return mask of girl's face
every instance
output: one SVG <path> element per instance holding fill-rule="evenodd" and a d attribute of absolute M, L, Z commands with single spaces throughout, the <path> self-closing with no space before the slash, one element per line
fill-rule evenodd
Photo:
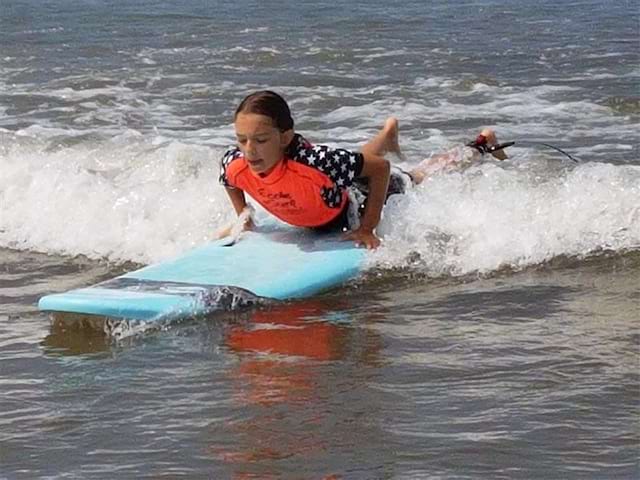
<path fill-rule="evenodd" d="M 234 122 L 238 146 L 252 171 L 258 174 L 268 174 L 282 159 L 286 148 L 293 138 L 293 130 L 282 132 L 275 126 L 271 118 L 265 115 L 250 113 L 239 113 Z"/>

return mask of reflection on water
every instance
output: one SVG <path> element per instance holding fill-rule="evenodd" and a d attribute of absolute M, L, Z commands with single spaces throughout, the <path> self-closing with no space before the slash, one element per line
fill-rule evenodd
<path fill-rule="evenodd" d="M 368 362 L 380 352 L 381 342 L 372 331 L 354 328 L 343 320 L 351 320 L 343 314 L 340 323 L 320 319 L 331 318 L 331 309 L 320 301 L 307 301 L 303 303 L 286 304 L 253 313 L 249 322 L 234 326 L 225 332 L 224 345 L 237 356 L 238 364 L 227 373 L 233 386 L 233 401 L 238 413 L 233 420 L 222 426 L 222 432 L 214 432 L 211 438 L 224 439 L 224 443 L 212 443 L 210 450 L 214 458 L 227 464 L 233 473 L 233 478 L 279 478 L 288 473 L 303 474 L 299 470 L 287 472 L 288 459 L 296 459 L 296 465 L 307 464 L 312 472 L 326 472 L 321 478 L 330 479 L 341 478 L 336 470 L 322 461 L 326 453 L 341 444 L 348 450 L 357 445 L 364 445 L 363 451 L 378 450 L 383 433 L 377 422 L 363 415 L 380 409 L 375 403 L 376 396 L 367 394 L 371 377 L 376 373 L 376 362 Z M 354 399 L 354 403 L 345 402 L 345 396 Z M 344 408 L 335 408 L 342 403 Z"/>
<path fill-rule="evenodd" d="M 128 355 L 146 357 L 144 361 L 170 368 L 178 354 L 167 352 L 168 358 L 163 360 L 161 350 L 171 345 L 171 337 L 187 331 L 187 341 L 196 342 L 209 338 L 208 348 L 222 354 L 209 368 L 210 378 L 201 376 L 205 371 L 192 364 L 180 379 L 185 388 L 196 389 L 178 402 L 180 406 L 193 395 L 192 412 L 183 411 L 189 421 L 197 416 L 202 396 L 207 396 L 211 405 L 221 405 L 224 419 L 210 418 L 206 431 L 206 456 L 233 478 L 299 478 L 306 470 L 316 478 L 337 479 L 348 470 L 373 464 L 381 468 L 390 452 L 383 449 L 384 432 L 379 421 L 388 409 L 386 393 L 374 390 L 374 379 L 380 374 L 382 341 L 375 331 L 366 327 L 366 319 L 353 317 L 348 313 L 350 306 L 333 298 L 279 304 L 233 314 L 220 314 L 174 325 L 153 340 L 153 336 L 127 340 L 132 344 L 141 342 L 150 349 L 143 353 L 133 348 L 122 349 L 123 341 L 115 342 L 101 332 L 99 318 L 55 316 L 49 333 L 41 344 L 49 356 L 75 356 L 120 350 L 119 361 L 108 376 L 122 382 L 135 361 L 125 359 Z M 166 389 L 174 380 L 159 377 L 155 388 Z M 166 416 L 174 399 L 165 398 L 167 405 L 154 415 Z M 385 315 L 378 308 L 375 320 L 379 320 Z M 133 411 L 147 410 L 142 404 Z"/>
<path fill-rule="evenodd" d="M 77 321 L 71 322 L 53 316 L 49 334 L 42 340 L 41 344 L 46 354 L 64 356 L 92 354 L 108 351 L 112 345 L 111 341 L 100 328 L 95 328 L 96 319 L 86 315 L 87 319 L 77 319 Z"/>
<path fill-rule="evenodd" d="M 306 303 L 284 305 L 265 311 L 259 311 L 252 315 L 250 327 L 234 327 L 226 335 L 225 344 L 232 350 L 239 353 L 246 352 L 269 353 L 290 356 L 297 356 L 320 360 L 336 360 L 344 357 L 345 349 L 345 341 L 349 331 L 345 326 L 315 319 L 322 318 L 327 311 L 320 302 L 304 302 Z"/>
<path fill-rule="evenodd" d="M 50 332 L 40 343 L 46 354 L 54 356 L 68 356 L 96 354 L 109 351 L 116 345 L 121 347 L 131 343 L 135 340 L 134 334 L 122 339 L 114 333 L 118 331 L 148 333 L 159 329 L 162 325 L 151 325 L 143 322 L 109 318 L 96 315 L 61 312 L 53 312 L 48 315 L 51 321 Z"/>

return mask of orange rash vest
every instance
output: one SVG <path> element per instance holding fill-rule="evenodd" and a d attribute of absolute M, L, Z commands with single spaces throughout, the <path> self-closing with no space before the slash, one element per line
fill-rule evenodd
<path fill-rule="evenodd" d="M 363 167 L 363 154 L 341 149 L 335 149 L 325 146 L 313 146 L 300 135 L 295 135 L 282 160 L 267 175 L 259 175 L 251 170 L 246 160 L 238 148 L 229 149 L 223 157 L 221 164 L 220 182 L 226 187 L 241 189 L 272 214 L 286 223 L 302 227 L 317 227 L 327 224 L 340 214 L 348 202 L 347 189 L 360 175 Z"/>

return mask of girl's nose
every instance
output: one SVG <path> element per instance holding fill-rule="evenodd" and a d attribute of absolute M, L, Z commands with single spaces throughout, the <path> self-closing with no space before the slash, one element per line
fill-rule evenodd
<path fill-rule="evenodd" d="M 252 140 L 247 140 L 245 148 L 246 148 L 247 153 L 255 153 L 256 151 L 256 146 L 255 142 L 251 141 Z"/>

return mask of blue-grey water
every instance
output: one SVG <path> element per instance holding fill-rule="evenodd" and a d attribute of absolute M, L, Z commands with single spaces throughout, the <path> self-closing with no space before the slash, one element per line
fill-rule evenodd
<path fill-rule="evenodd" d="M 640 477 L 640 10 L 637 1 L 444 2 L 271 2 L 2 0 L 0 4 L 0 479 L 258 478 L 263 479 L 630 479 Z M 399 117 L 406 168 L 434 152 L 473 138 L 481 126 L 494 127 L 502 140 L 516 140 L 506 163 L 486 162 L 462 171 L 432 177 L 407 195 L 390 200 L 379 228 L 383 246 L 369 255 L 367 271 L 357 281 L 312 298 L 186 320 L 118 340 L 50 318 L 35 307 L 39 296 L 92 284 L 145 264 L 165 259 L 209 240 L 234 217 L 218 181 L 218 158 L 234 140 L 231 116 L 238 101 L 251 90 L 275 88 L 290 101 L 298 130 L 315 142 L 358 148 L 391 114 Z M 541 143 L 553 145 L 580 159 L 578 164 Z"/>

